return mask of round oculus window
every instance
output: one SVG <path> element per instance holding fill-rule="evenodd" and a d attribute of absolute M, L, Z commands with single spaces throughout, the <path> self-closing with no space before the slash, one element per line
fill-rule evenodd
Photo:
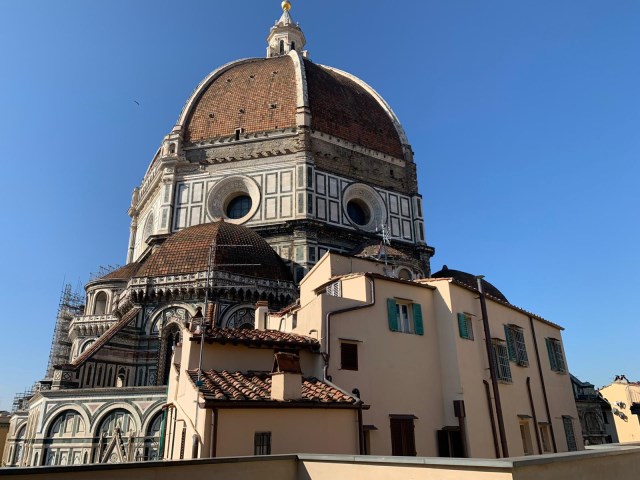
<path fill-rule="evenodd" d="M 239 219 L 247 215 L 250 211 L 252 206 L 252 202 L 251 198 L 247 195 L 241 195 L 232 199 L 228 204 L 225 212 L 227 217 L 231 219 Z"/>
<path fill-rule="evenodd" d="M 347 213 L 351 221 L 356 224 L 361 226 L 369 224 L 370 219 L 370 214 L 368 206 L 362 202 L 356 200 L 352 200 L 347 203 Z"/>

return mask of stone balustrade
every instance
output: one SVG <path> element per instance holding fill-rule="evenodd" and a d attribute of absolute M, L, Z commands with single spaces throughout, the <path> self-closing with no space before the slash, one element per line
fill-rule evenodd
<path fill-rule="evenodd" d="M 73 318 L 70 325 L 69 335 L 73 338 L 80 336 L 98 336 L 105 332 L 109 328 L 119 320 L 115 315 L 108 314 L 110 315 L 87 315 Z"/>

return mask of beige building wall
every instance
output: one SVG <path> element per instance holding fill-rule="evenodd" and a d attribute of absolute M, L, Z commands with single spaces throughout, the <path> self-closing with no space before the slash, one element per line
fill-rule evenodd
<path fill-rule="evenodd" d="M 285 454 L 297 452 L 313 453 L 358 454 L 358 436 L 357 411 L 353 409 L 301 409 L 282 408 L 278 409 L 218 409 L 218 434 L 217 457 L 254 455 L 254 434 L 261 432 L 271 432 L 271 454 Z"/>
<path fill-rule="evenodd" d="M 467 431 L 468 453 L 471 457 L 490 458 L 496 456 L 485 383 L 490 384 L 489 366 L 484 339 L 481 310 L 477 292 L 443 279 L 408 282 L 351 272 L 378 271 L 380 263 L 327 253 L 301 284 L 301 306 L 288 314 L 296 321 L 284 322 L 287 331 L 303 334 L 320 331 L 323 351 L 328 354 L 327 374 L 334 383 L 349 392 L 357 388 L 363 401 L 372 407 L 363 414 L 365 424 L 376 428 L 369 433 L 371 454 L 386 455 L 391 454 L 390 415 L 414 415 L 416 449 L 418 455 L 435 456 L 437 452 L 436 431 L 446 427 L 457 427 L 459 423 L 454 411 L 454 400 L 464 400 L 466 411 L 465 426 Z M 522 329 L 529 365 L 522 366 L 513 361 L 509 362 L 512 380 L 499 385 L 509 456 L 525 456 L 524 433 L 527 454 L 553 452 L 552 432 L 558 452 L 568 451 L 563 421 L 568 418 L 572 425 L 577 449 L 583 448 L 579 421 L 567 368 L 561 373 L 551 370 L 545 338 L 562 339 L 560 327 L 518 308 L 487 299 L 487 306 L 492 338 L 505 340 L 505 325 L 514 325 Z M 424 336 L 390 331 L 388 321 L 387 302 L 388 298 L 421 305 Z M 358 371 L 341 369 L 340 343 L 357 344 Z M 471 314 L 475 340 L 460 338 L 457 313 Z M 332 296 L 322 289 L 333 281 L 340 281 L 340 296 Z M 491 408 L 496 419 L 496 410 L 491 390 Z M 547 432 L 544 440 L 540 428 Z M 531 389 L 530 401 L 527 383 Z"/>
<path fill-rule="evenodd" d="M 631 407 L 633 403 L 640 403 L 640 385 L 626 380 L 617 380 L 599 391 L 610 404 L 614 413 L 613 417 L 620 442 L 636 442 L 640 441 L 640 416 L 631 413 Z M 619 414 L 615 414 L 616 410 Z"/>

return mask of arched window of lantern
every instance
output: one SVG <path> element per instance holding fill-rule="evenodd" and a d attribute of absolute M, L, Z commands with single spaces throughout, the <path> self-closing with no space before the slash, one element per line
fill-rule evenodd
<path fill-rule="evenodd" d="M 102 315 L 106 314 L 107 310 L 107 302 L 108 298 L 106 293 L 103 290 L 96 295 L 94 303 L 94 310 L 93 315 Z"/>

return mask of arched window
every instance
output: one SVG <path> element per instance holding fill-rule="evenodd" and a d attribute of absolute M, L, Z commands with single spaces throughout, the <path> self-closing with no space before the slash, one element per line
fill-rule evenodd
<path fill-rule="evenodd" d="M 59 414 L 52 423 L 48 430 L 46 440 L 52 440 L 58 438 L 74 438 L 84 436 L 85 432 L 85 424 L 80 414 L 72 410 L 68 410 Z"/>
<path fill-rule="evenodd" d="M 96 295 L 94 303 L 94 315 L 104 315 L 107 310 L 107 294 L 102 291 Z"/>
<path fill-rule="evenodd" d="M 147 240 L 149 236 L 153 235 L 154 231 L 154 216 L 152 211 L 148 216 L 146 220 L 144 225 L 143 236 L 143 241 Z"/>
<path fill-rule="evenodd" d="M 116 386 L 117 388 L 121 388 L 125 386 L 126 382 L 126 376 L 125 371 L 124 369 L 120 369 L 116 380 Z"/>
<path fill-rule="evenodd" d="M 163 347 L 161 351 L 164 356 L 164 360 L 163 365 L 164 369 L 163 374 L 163 385 L 168 384 L 169 376 L 171 369 L 171 362 L 174 350 L 180 341 L 180 331 L 178 325 L 173 324 L 162 332 L 164 338 Z"/>
<path fill-rule="evenodd" d="M 295 50 L 295 42 L 291 42 L 291 50 Z"/>
<path fill-rule="evenodd" d="M 22 459 L 24 445 L 25 439 L 26 427 L 25 423 L 18 431 L 15 437 L 15 447 L 12 464 L 16 466 L 19 466 Z"/>
<path fill-rule="evenodd" d="M 255 328 L 255 309 L 249 307 L 245 308 L 240 308 L 230 313 L 226 320 L 223 324 L 228 328 L 234 328 L 251 329 Z"/>
<path fill-rule="evenodd" d="M 144 460 L 160 460 L 160 455 L 159 447 L 160 441 L 160 434 L 164 411 L 158 412 L 150 423 L 145 436 Z"/>
<path fill-rule="evenodd" d="M 284 40 L 280 40 L 279 45 L 280 55 L 283 55 L 285 52 L 285 47 Z"/>
<path fill-rule="evenodd" d="M 398 278 L 404 280 L 412 280 L 412 276 L 411 272 L 407 269 L 405 268 L 401 268 L 398 272 Z"/>
<path fill-rule="evenodd" d="M 114 450 L 112 459 L 102 458 L 106 456 L 107 448 L 110 444 L 112 439 L 115 435 L 119 435 L 119 448 L 126 447 L 125 443 L 132 441 L 136 442 L 136 424 L 131 414 L 127 411 L 120 408 L 112 411 L 101 421 L 96 430 L 94 440 L 98 446 L 94 458 L 94 462 L 98 463 L 105 462 L 113 462 L 118 461 L 118 455 Z"/>

